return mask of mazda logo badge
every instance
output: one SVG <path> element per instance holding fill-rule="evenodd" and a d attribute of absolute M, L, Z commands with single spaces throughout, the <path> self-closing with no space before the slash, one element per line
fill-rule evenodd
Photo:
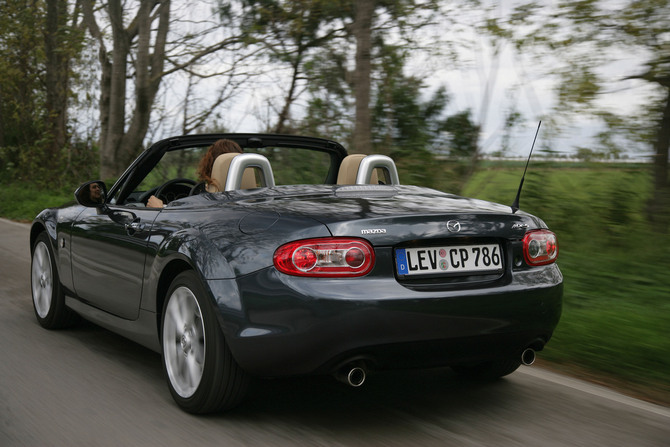
<path fill-rule="evenodd" d="M 458 221 L 452 220 L 451 220 L 446 223 L 447 229 L 450 232 L 459 232 L 461 229 L 461 225 Z"/>

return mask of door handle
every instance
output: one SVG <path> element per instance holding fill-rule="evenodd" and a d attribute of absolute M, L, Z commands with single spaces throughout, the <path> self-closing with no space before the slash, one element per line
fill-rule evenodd
<path fill-rule="evenodd" d="M 139 217 L 137 218 L 136 218 L 131 222 L 125 225 L 126 232 L 130 235 L 143 231 L 145 227 L 145 224 L 141 222 Z"/>

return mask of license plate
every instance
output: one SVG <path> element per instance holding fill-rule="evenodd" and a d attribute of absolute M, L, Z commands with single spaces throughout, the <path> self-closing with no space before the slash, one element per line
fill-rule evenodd
<path fill-rule="evenodd" d="M 499 244 L 481 244 L 477 245 L 468 245 L 437 247 L 395 249 L 397 271 L 400 276 L 434 274 L 501 271 L 503 263 L 501 250 Z"/>

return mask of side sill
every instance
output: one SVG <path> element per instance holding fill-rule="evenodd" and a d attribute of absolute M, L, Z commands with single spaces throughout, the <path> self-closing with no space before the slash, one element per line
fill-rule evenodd
<path fill-rule="evenodd" d="M 156 317 L 155 313 L 140 309 L 138 319 L 134 320 L 127 320 L 116 316 L 86 304 L 69 296 L 65 296 L 65 305 L 70 308 L 86 319 L 113 332 L 129 339 L 156 352 L 160 353 L 161 349 L 157 332 Z"/>

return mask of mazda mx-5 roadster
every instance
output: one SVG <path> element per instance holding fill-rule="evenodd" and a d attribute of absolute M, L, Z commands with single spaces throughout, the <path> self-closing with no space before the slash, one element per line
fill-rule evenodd
<path fill-rule="evenodd" d="M 82 317 L 160 353 L 170 392 L 179 407 L 194 414 L 231 409 L 243 400 L 250 378 L 331 374 L 352 386 L 361 386 L 370 373 L 399 368 L 451 367 L 456 373 L 479 379 L 496 379 L 532 362 L 551 337 L 561 314 L 563 279 L 557 264 L 558 240 L 541 219 L 513 207 L 477 200 L 401 183 L 393 159 L 383 155 L 348 154 L 341 144 L 321 138 L 257 134 L 220 134 L 175 137 L 159 141 L 143 152 L 109 189 L 101 180 L 88 181 L 75 191 L 75 203 L 42 211 L 35 219 L 30 232 L 32 297 L 37 321 L 47 329 L 70 327 Z M 199 181 L 195 172 L 203 154 L 219 139 L 233 140 L 244 152 L 223 154 L 215 159 L 208 182 Z M 162 207 L 146 206 L 152 195 L 164 202 Z"/>

